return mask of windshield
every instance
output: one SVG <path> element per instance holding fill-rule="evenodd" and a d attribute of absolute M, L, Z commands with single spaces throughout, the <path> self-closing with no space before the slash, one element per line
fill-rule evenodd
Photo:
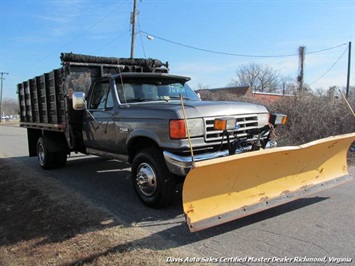
<path fill-rule="evenodd" d="M 146 79 L 145 80 L 135 78 L 137 79 L 125 80 L 121 81 L 121 79 L 116 79 L 116 86 L 118 93 L 120 102 L 123 103 L 148 102 L 149 101 L 162 101 L 179 100 L 181 94 L 184 100 L 189 100 L 198 101 L 200 100 L 190 87 L 186 83 L 184 84 L 180 83 L 175 80 L 165 79 L 164 80 Z"/>

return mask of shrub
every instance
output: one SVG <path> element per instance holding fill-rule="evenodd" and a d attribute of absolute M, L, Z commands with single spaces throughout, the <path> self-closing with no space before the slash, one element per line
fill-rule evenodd
<path fill-rule="evenodd" d="M 353 132 L 355 131 L 355 119 L 350 110 L 343 99 L 339 99 L 328 97 L 319 97 L 312 95 L 307 95 L 302 97 L 286 98 L 271 104 L 268 107 L 271 112 L 278 112 L 286 114 L 288 118 L 286 125 L 278 127 L 278 133 L 280 137 L 279 141 L 280 145 L 297 145 L 325 137 Z"/>
<path fill-rule="evenodd" d="M 247 97 L 238 97 L 234 95 L 226 93 L 221 94 L 213 93 L 207 93 L 201 96 L 203 100 L 219 100 L 240 101 L 257 103 L 265 105 L 270 112 L 282 113 L 287 115 L 287 121 L 286 125 L 278 126 L 276 132 L 277 140 L 280 146 L 291 145 L 299 145 L 314 140 L 329 136 L 355 132 L 355 119 L 348 106 L 342 98 L 326 97 L 321 97 L 309 94 L 303 96 L 287 97 L 269 104 L 264 104 L 253 98 Z M 352 102 L 352 108 L 354 108 L 354 102 Z"/>

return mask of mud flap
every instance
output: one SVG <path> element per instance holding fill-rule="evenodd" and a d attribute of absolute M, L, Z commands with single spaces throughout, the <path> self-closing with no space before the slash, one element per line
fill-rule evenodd
<path fill-rule="evenodd" d="M 198 231 L 224 223 L 286 203 L 316 192 L 341 184 L 352 179 L 348 174 L 347 163 L 347 152 L 351 144 L 355 139 L 355 133 L 351 133 L 317 140 L 300 146 L 281 147 L 229 156 L 206 161 L 196 162 L 195 167 L 188 173 L 183 186 L 183 206 L 190 232 Z"/>

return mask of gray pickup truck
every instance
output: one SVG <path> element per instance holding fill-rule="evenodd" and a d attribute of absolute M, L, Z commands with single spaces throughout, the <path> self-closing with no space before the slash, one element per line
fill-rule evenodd
<path fill-rule="evenodd" d="M 182 182 L 195 161 L 201 161 L 262 148 L 268 145 L 271 128 L 269 120 L 271 116 L 264 106 L 254 104 L 237 102 L 222 102 L 202 101 L 199 96 L 186 84 L 191 78 L 169 74 L 168 64 L 155 59 L 126 59 L 111 57 L 100 57 L 63 53 L 61 57 L 62 67 L 21 83 L 17 86 L 20 106 L 21 126 L 27 128 L 28 136 L 29 155 L 38 157 L 39 165 L 46 170 L 66 165 L 67 155 L 73 152 L 97 155 L 130 163 L 132 167 L 132 182 L 139 198 L 145 205 L 156 208 L 165 206 L 171 202 L 174 196 L 177 183 Z"/>

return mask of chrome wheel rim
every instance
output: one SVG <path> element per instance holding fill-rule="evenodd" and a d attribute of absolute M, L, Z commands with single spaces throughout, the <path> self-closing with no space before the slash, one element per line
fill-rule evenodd
<path fill-rule="evenodd" d="M 41 166 L 45 165 L 44 164 L 45 156 L 44 149 L 43 145 L 39 144 L 38 147 L 38 159 Z"/>
<path fill-rule="evenodd" d="M 156 176 L 154 171 L 150 165 L 146 163 L 141 163 L 143 164 L 140 164 L 137 170 L 136 181 L 137 186 L 140 192 L 144 195 L 148 197 L 152 196 L 155 192 L 157 188 L 157 183 Z"/>

